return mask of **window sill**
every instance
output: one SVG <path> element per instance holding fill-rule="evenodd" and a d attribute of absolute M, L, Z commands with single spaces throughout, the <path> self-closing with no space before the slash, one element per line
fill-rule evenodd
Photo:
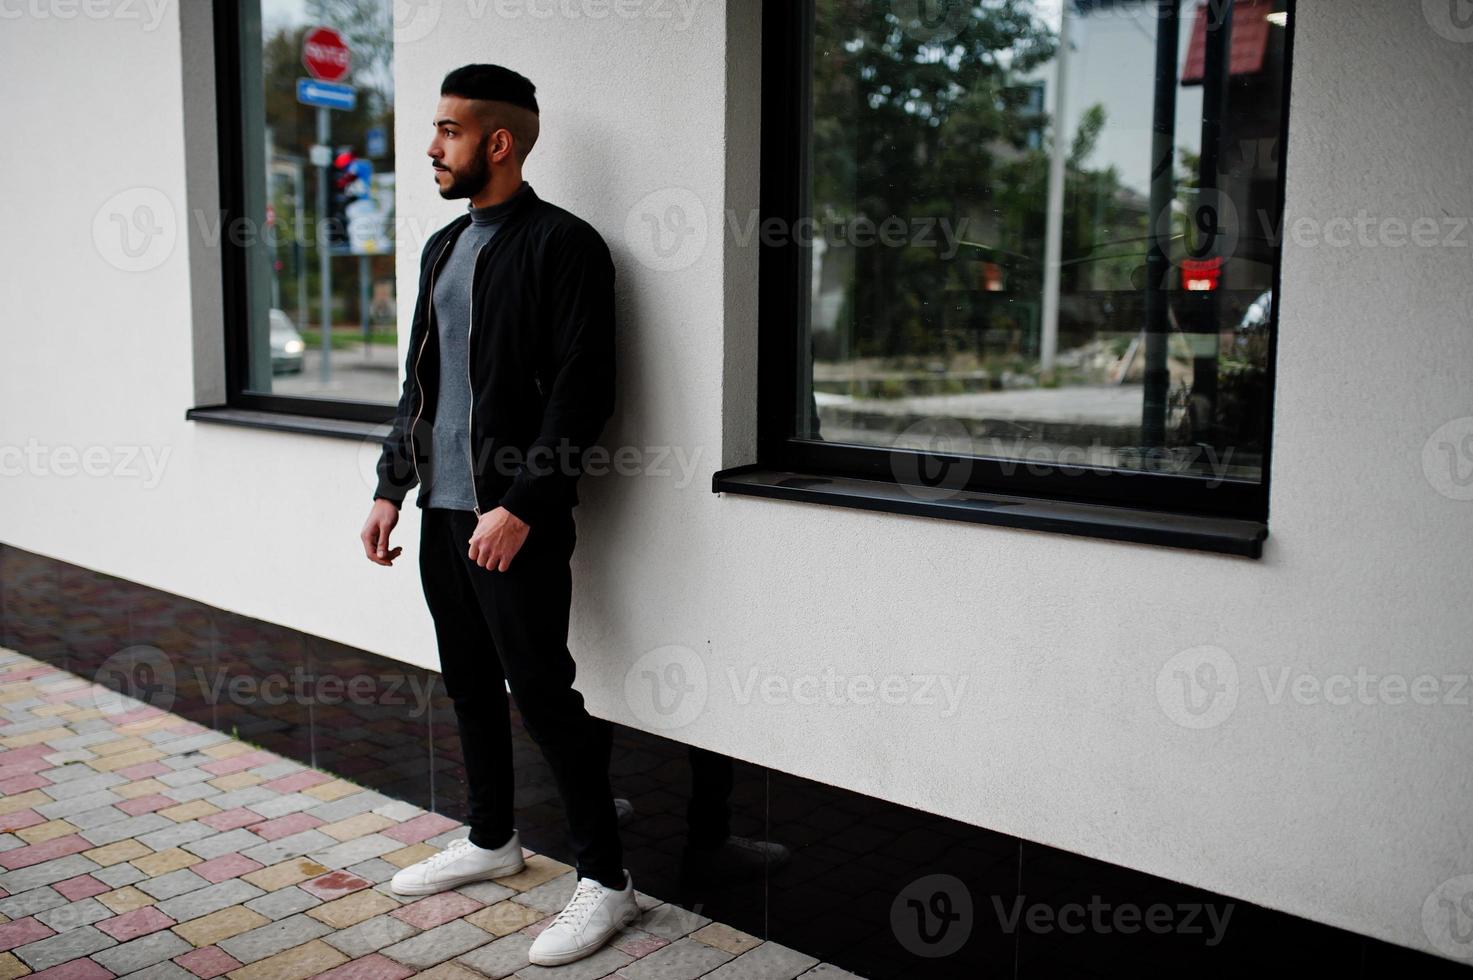
<path fill-rule="evenodd" d="M 378 423 L 219 406 L 192 407 L 186 411 L 186 419 L 211 423 L 335 437 L 363 441 L 371 439 L 381 442 L 388 431 L 387 423 Z"/>
<path fill-rule="evenodd" d="M 956 490 L 943 499 L 926 499 L 898 484 L 876 480 L 800 473 L 749 464 L 715 472 L 712 491 L 824 504 L 1075 535 L 1260 558 L 1268 529 L 1264 522 L 1174 514 L 1104 505 Z"/>

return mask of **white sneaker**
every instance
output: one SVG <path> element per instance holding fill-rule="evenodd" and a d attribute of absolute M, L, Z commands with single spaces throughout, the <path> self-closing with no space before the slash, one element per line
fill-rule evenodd
<path fill-rule="evenodd" d="M 609 888 L 592 878 L 579 878 L 573 897 L 549 926 L 537 936 L 528 952 L 529 961 L 534 965 L 553 966 L 568 963 L 594 953 L 625 926 L 639 917 L 631 876 L 625 868 L 625 885 L 622 890 Z"/>
<path fill-rule="evenodd" d="M 524 861 L 518 833 L 514 830 L 510 840 L 500 847 L 493 849 L 482 848 L 471 843 L 468 838 L 455 838 L 441 851 L 394 874 L 390 883 L 391 891 L 403 895 L 426 895 L 457 887 L 468 882 L 511 875 L 524 869 Z"/>

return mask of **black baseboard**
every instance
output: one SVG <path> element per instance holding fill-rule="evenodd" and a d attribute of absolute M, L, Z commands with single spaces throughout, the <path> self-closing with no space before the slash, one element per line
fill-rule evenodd
<path fill-rule="evenodd" d="M 631 800 L 635 814 L 623 830 L 627 863 L 640 890 L 868 977 L 1242 976 L 1249 973 L 1290 971 L 1351 977 L 1469 975 L 1463 965 L 1088 858 L 746 763 L 732 763 L 731 831 L 745 837 L 780 842 L 792 852 L 787 865 L 746 878 L 723 877 L 683 860 L 692 767 L 725 764 L 671 740 L 615 725 L 612 777 L 615 795 Z M 437 673 L 0 543 L 0 644 L 276 752 L 458 820 L 465 820 L 464 770 L 453 711 Z M 568 862 L 556 789 L 515 712 L 519 828 L 525 845 Z M 153 663 L 145 678 L 126 665 Z"/>

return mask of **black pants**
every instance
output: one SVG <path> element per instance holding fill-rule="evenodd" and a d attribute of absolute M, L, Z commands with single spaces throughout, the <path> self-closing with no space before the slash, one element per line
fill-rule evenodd
<path fill-rule="evenodd" d="M 513 833 L 514 775 L 507 684 L 518 706 L 525 729 L 540 748 L 552 772 L 564 806 L 570 847 L 576 856 L 578 874 L 618 889 L 624 886 L 621 845 L 609 781 L 611 726 L 587 714 L 581 694 L 573 688 L 575 665 L 567 646 L 571 596 L 570 560 L 576 537 L 572 511 L 534 525 L 506 572 L 481 568 L 468 557 L 469 540 L 478 519 L 472 511 L 425 507 L 419 559 L 424 594 L 435 625 L 443 679 L 457 717 L 467 777 L 470 841 L 490 849 L 504 844 Z"/>

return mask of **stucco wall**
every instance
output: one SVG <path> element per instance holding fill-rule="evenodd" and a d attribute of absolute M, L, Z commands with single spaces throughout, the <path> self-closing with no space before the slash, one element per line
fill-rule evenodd
<path fill-rule="evenodd" d="M 527 167 L 537 192 L 593 221 L 613 247 L 620 280 L 619 406 L 606 446 L 670 447 L 669 474 L 584 481 L 572 640 L 582 688 L 597 713 L 758 762 L 1413 946 L 1437 949 L 1437 921 L 1424 931 L 1423 905 L 1444 880 L 1473 872 L 1469 825 L 1470 690 L 1452 688 L 1470 669 L 1473 504 L 1437 465 L 1443 441 L 1460 446 L 1473 412 L 1473 232 L 1455 225 L 1473 212 L 1473 46 L 1405 0 L 1300 3 L 1293 87 L 1270 537 L 1263 561 L 709 493 L 711 471 L 750 458 L 754 426 L 756 254 L 722 231 L 724 209 L 743 215 L 757 205 L 759 3 L 646 4 L 631 16 L 534 16 L 526 5 L 442 3 L 430 34 L 406 24 L 397 50 L 399 211 L 423 230 L 451 220 L 461 204 L 439 200 L 421 160 L 441 75 L 465 61 L 505 62 L 538 83 L 544 134 Z M 167 3 L 137 19 L 23 15 L 0 24 L 8 97 L 0 101 L 0 193 L 11 228 L 0 240 L 6 307 L 0 445 L 46 450 L 0 482 L 0 540 L 426 666 L 437 662 L 413 561 L 418 512 L 407 506 L 398 534 L 409 559 L 390 571 L 364 561 L 356 537 L 370 500 L 371 445 L 186 422 L 183 410 L 219 386 L 217 257 L 185 217 L 214 193 L 207 16 Z M 178 244 L 157 268 L 127 273 L 108 261 L 93 224 L 136 188 L 155 188 L 171 208 Z M 667 269 L 641 239 L 642 216 L 694 201 L 707 218 L 706 240 Z M 646 667 L 659 676 L 673 662 L 695 687 L 665 715 L 648 698 Z M 1441 245 L 1393 247 L 1385 219 L 1438 221 Z M 114 463 L 97 475 L 62 475 L 56 449 L 102 447 Z M 1435 704 L 1399 703 L 1382 676 L 1439 678 Z M 1338 219 L 1372 218 L 1373 244 L 1340 246 Z M 400 264 L 401 334 L 407 326 L 416 269 Z M 1202 714 L 1184 706 L 1182 676 L 1220 685 L 1196 690 Z M 144 450 L 164 459 L 160 480 L 149 477 Z M 1354 687 L 1358 671 L 1374 679 L 1365 705 Z M 139 476 L 118 469 L 131 446 Z"/>

